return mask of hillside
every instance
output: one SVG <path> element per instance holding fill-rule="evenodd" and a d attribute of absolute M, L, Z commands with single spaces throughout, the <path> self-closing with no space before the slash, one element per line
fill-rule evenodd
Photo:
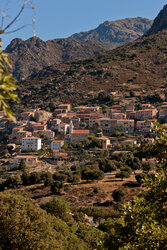
<path fill-rule="evenodd" d="M 30 75 L 39 71 L 44 67 L 52 65 L 56 63 L 60 63 L 68 61 L 72 61 L 86 58 L 91 57 L 102 52 L 107 48 L 114 48 L 122 44 L 136 39 L 144 34 L 150 27 L 152 23 L 152 20 L 141 18 L 129 18 L 125 19 L 111 22 L 106 22 L 102 24 L 96 29 L 91 31 L 73 35 L 71 38 L 49 40 L 45 42 L 37 37 L 31 38 L 25 41 L 17 38 L 12 41 L 7 47 L 5 51 L 9 54 L 13 67 L 12 73 L 18 80 L 25 79 Z"/>
<path fill-rule="evenodd" d="M 136 98 L 141 98 L 143 96 L 154 92 L 164 94 L 167 84 L 167 69 L 166 65 L 167 61 L 167 30 L 164 30 L 156 34 L 141 39 L 111 51 L 106 52 L 102 54 L 86 60 L 82 60 L 75 62 L 71 62 L 59 64 L 44 68 L 42 71 L 29 77 L 26 81 L 20 83 L 20 96 L 24 107 L 38 107 L 46 108 L 51 105 L 61 102 L 65 103 L 69 102 L 74 104 L 81 103 L 87 103 L 96 97 L 100 91 L 104 90 L 108 92 L 118 91 L 116 92 L 124 97 L 129 96 L 129 92 L 133 90 L 135 92 Z"/>
<path fill-rule="evenodd" d="M 106 21 L 98 26 L 97 28 L 86 32 L 83 32 L 77 33 L 71 36 L 71 37 L 81 41 L 89 41 L 87 40 L 95 41 L 100 43 L 104 46 L 109 49 L 112 49 L 124 44 L 135 40 L 142 36 L 143 34 L 149 30 L 153 22 L 154 21 L 144 18 L 139 17 L 135 18 L 128 18 L 120 20 L 114 21 Z"/>
<path fill-rule="evenodd" d="M 24 79 L 33 73 L 40 71 L 44 67 L 52 65 L 57 63 L 85 58 L 98 54 L 105 50 L 101 46 L 91 41 L 79 41 L 71 38 L 65 39 L 59 39 L 49 40 L 45 42 L 41 40 L 41 39 L 37 37 L 33 37 L 25 41 L 17 38 L 12 41 L 7 47 L 5 51 L 9 54 L 9 59 L 10 57 L 13 67 L 13 75 L 19 80 Z"/>

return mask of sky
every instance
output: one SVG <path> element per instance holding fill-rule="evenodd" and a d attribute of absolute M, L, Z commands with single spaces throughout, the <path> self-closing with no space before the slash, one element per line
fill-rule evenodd
<path fill-rule="evenodd" d="M 25 9 L 15 24 L 12 25 L 7 31 L 13 30 L 25 25 L 24 28 L 14 33 L 1 35 L 3 43 L 3 49 L 9 44 L 11 40 L 17 37 L 25 40 L 33 36 L 33 30 L 35 30 L 36 35 L 45 41 L 51 39 L 68 37 L 75 33 L 86 31 L 96 28 L 100 24 L 107 20 L 109 21 L 121 19 L 129 17 L 136 17 L 140 16 L 145 18 L 154 19 L 166 3 L 167 5 L 167 0 L 97 0 L 32 0 L 36 9 L 32 9 L 30 3 Z M 22 5 L 25 0 L 0 0 L 0 16 L 5 16 L 4 21 L 4 27 L 12 20 L 19 11 Z M 32 25 L 33 18 L 35 18 L 35 24 Z"/>

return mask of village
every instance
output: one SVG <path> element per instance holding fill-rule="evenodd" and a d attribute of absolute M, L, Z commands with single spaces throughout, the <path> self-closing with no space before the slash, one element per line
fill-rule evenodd
<path fill-rule="evenodd" d="M 103 113 L 99 106 L 94 106 L 90 107 L 86 106 L 78 106 L 71 108 L 71 104 L 61 104 L 55 109 L 53 113 L 38 109 L 33 109 L 17 114 L 17 122 L 15 123 L 5 116 L 4 112 L 0 110 L 0 134 L 9 134 L 7 148 L 11 149 L 10 165 L 19 165 L 22 160 L 24 160 L 27 166 L 40 166 L 40 162 L 41 154 L 37 153 L 42 151 L 46 158 L 53 158 L 56 160 L 53 164 L 54 166 L 60 162 L 62 163 L 68 159 L 69 155 L 68 145 L 75 145 L 80 144 L 87 140 L 92 133 L 99 142 L 99 146 L 98 150 L 105 150 L 109 149 L 114 154 L 121 152 L 126 152 L 131 151 L 132 148 L 139 143 L 139 138 L 152 143 L 154 139 L 152 132 L 152 126 L 157 121 L 163 122 L 163 126 L 166 126 L 165 121 L 167 121 L 167 103 L 165 102 L 157 108 L 150 104 L 141 104 L 141 109 L 135 110 L 134 104 L 128 104 L 124 106 L 114 104 Z"/>

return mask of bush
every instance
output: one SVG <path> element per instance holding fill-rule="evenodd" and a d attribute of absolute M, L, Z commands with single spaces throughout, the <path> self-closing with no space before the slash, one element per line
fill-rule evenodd
<path fill-rule="evenodd" d="M 123 199 L 125 195 L 124 191 L 121 189 L 117 189 L 113 191 L 112 196 L 114 200 L 114 201 L 119 202 L 121 202 Z"/>
<path fill-rule="evenodd" d="M 136 180 L 139 185 L 142 185 L 143 184 L 145 180 L 146 174 L 140 173 L 142 174 L 139 174 L 135 175 Z"/>
<path fill-rule="evenodd" d="M 51 213 L 50 214 L 55 216 L 65 221 L 69 220 L 70 217 L 71 219 L 70 211 L 71 213 L 71 209 L 69 204 L 65 199 L 61 198 L 53 198 L 52 200 L 46 203 L 41 205 L 42 210 L 43 208 L 47 213 Z"/>
<path fill-rule="evenodd" d="M 120 171 L 118 174 L 117 172 L 115 177 L 117 178 L 121 178 L 122 182 L 124 178 L 129 178 L 130 176 L 130 174 L 129 173 L 124 171 Z"/>

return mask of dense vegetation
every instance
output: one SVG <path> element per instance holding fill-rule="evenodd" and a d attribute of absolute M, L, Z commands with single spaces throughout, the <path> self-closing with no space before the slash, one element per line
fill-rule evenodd
<path fill-rule="evenodd" d="M 104 214 L 104 220 L 100 222 L 99 229 L 87 226 L 83 222 L 83 213 L 92 214 L 99 217 L 98 210 L 80 209 L 73 213 L 68 203 L 62 198 L 56 198 L 45 204 L 41 205 L 41 209 L 38 205 L 34 205 L 32 201 L 20 195 L 5 192 L 0 194 L 0 229 L 0 247 L 3 249 L 7 247 L 14 247 L 13 249 L 21 248 L 28 249 L 35 249 L 39 248 L 48 249 L 96 249 L 151 249 L 165 249 L 167 242 L 167 213 L 166 206 L 167 199 L 166 194 L 167 182 L 166 178 L 167 174 L 167 158 L 166 154 L 167 134 L 166 130 L 158 126 L 155 128 L 157 137 L 153 145 L 145 144 L 144 149 L 148 153 L 148 157 L 154 156 L 157 160 L 157 165 L 152 175 L 144 179 L 145 185 L 147 187 L 146 191 L 134 198 L 133 201 L 121 208 L 119 214 Z M 117 202 L 121 200 L 124 194 L 121 190 L 117 190 L 113 192 L 113 197 Z"/>

